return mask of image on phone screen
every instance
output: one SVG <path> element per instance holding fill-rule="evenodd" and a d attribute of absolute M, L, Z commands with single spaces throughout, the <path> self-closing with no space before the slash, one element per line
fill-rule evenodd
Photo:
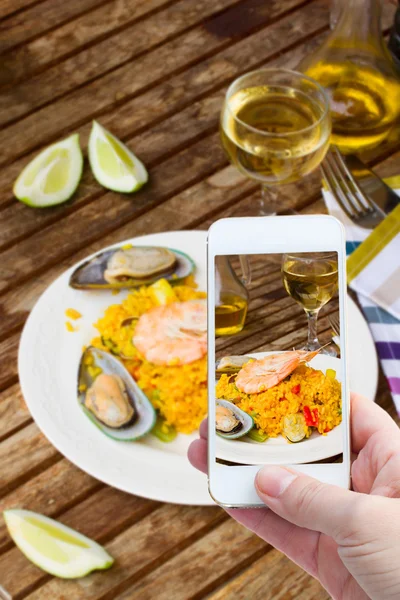
<path fill-rule="evenodd" d="M 342 424 L 342 363 L 341 359 L 338 281 L 338 254 L 333 252 L 311 252 L 215 256 L 215 431 L 216 435 L 215 456 L 217 463 L 228 465 L 336 463 L 343 461 L 344 436 Z"/>

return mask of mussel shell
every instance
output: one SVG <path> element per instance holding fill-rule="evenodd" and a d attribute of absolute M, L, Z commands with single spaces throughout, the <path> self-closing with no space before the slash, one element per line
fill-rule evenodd
<path fill-rule="evenodd" d="M 178 282 L 188 276 L 194 271 L 195 265 L 191 258 L 184 253 L 174 249 L 167 248 L 175 254 L 177 260 L 174 269 L 166 273 L 160 273 L 147 278 L 134 279 L 132 278 L 116 283 L 107 282 L 104 278 L 104 274 L 111 256 L 116 252 L 125 248 L 122 246 L 103 251 L 78 266 L 70 276 L 69 284 L 72 288 L 79 289 L 119 289 L 139 287 L 143 285 L 149 285 L 162 278 Z"/>
<path fill-rule="evenodd" d="M 150 401 L 134 380 L 121 362 L 109 353 L 94 347 L 88 347 L 83 354 L 80 362 L 78 376 L 78 400 L 84 412 L 89 418 L 103 433 L 109 437 L 119 441 L 134 441 L 146 435 L 154 426 L 156 419 L 156 413 Z M 124 382 L 130 400 L 135 410 L 135 417 L 134 421 L 118 429 L 109 427 L 100 421 L 85 405 L 86 390 L 91 386 L 95 378 L 90 375 L 87 369 L 86 360 L 89 355 L 93 356 L 95 365 L 101 368 L 103 373 L 118 375 Z M 79 389 L 82 385 L 86 386 L 85 392 Z"/>
<path fill-rule="evenodd" d="M 241 428 L 228 433 L 224 433 L 220 431 L 216 430 L 217 435 L 225 439 L 237 439 L 244 436 L 251 430 L 254 425 L 254 421 L 250 415 L 243 411 L 234 404 L 226 400 L 216 399 L 216 406 L 220 405 L 225 407 L 231 410 L 242 424 Z"/>

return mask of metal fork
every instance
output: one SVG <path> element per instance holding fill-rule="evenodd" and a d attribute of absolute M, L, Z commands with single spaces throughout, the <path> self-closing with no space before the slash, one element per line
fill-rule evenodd
<path fill-rule="evenodd" d="M 340 337 L 340 323 L 338 314 L 335 314 L 328 316 L 328 319 L 331 327 L 335 336 Z"/>
<path fill-rule="evenodd" d="M 377 225 L 385 218 L 385 214 L 361 189 L 349 170 L 342 155 L 337 147 L 332 146 L 328 152 L 321 166 L 323 176 L 329 189 L 346 215 L 356 224 L 367 229 L 372 229 Z"/>

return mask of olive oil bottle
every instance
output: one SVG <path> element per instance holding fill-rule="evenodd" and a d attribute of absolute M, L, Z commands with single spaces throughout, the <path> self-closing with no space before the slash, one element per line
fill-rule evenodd
<path fill-rule="evenodd" d="M 336 27 L 319 49 L 300 63 L 299 69 L 316 80 L 325 88 L 330 100 L 332 115 L 332 143 L 337 145 L 343 152 L 348 153 L 375 147 L 388 136 L 400 114 L 400 80 L 398 72 L 381 34 L 380 11 L 380 0 L 347 0 L 342 3 Z"/>
<path fill-rule="evenodd" d="M 246 256 L 239 256 L 242 272 L 242 277 L 240 280 L 232 267 L 229 256 L 216 256 L 215 261 L 215 332 L 216 336 L 234 335 L 240 332 L 244 327 L 248 308 L 249 296 L 246 286 L 251 283 L 251 273 L 250 264 Z"/>

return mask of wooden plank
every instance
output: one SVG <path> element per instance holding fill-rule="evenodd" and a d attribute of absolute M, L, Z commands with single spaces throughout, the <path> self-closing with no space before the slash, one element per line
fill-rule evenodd
<path fill-rule="evenodd" d="M 197 135 L 206 133 L 210 128 L 217 127 L 220 104 L 224 92 L 218 92 L 195 103 L 176 115 L 164 121 L 150 130 L 129 140 L 131 146 L 150 168 L 152 164 L 188 142 Z M 87 169 L 74 202 L 52 209 L 34 210 L 20 203 L 12 202 L 10 206 L 0 212 L 0 247 L 4 247 L 9 243 L 22 239 L 33 231 L 55 221 L 60 217 L 69 213 L 74 210 L 76 206 L 102 193 L 88 170 Z M 309 49 L 308 44 L 303 50 Z"/>
<path fill-rule="evenodd" d="M 150 130 L 128 139 L 125 138 L 129 127 L 128 122 L 122 138 L 125 139 L 150 169 L 152 165 L 183 147 L 199 135 L 203 135 L 214 128 L 217 129 L 220 108 L 225 90 L 222 90 L 189 105 L 186 109 L 154 126 Z M 23 204 L 13 202 L 0 213 L 0 247 L 22 239 L 36 229 L 53 222 L 64 215 L 76 209 L 78 205 L 104 193 L 96 183 L 89 170 L 87 169 L 73 202 L 53 209 L 33 210 Z M 90 128 L 88 124 L 80 130 L 81 140 L 85 146 Z M 295 57 L 308 53 L 311 48 L 308 43 L 298 49 Z M 134 107 L 137 126 L 140 122 L 140 116 Z M 4 203 L 10 202 L 8 194 L 3 194 Z M 154 112 L 154 101 L 149 98 L 149 105 Z M 163 102 L 164 107 L 170 103 Z M 3 171 L 0 180 L 5 176 Z M 189 86 L 193 93 L 193 86 Z M 111 126 L 106 122 L 107 127 Z"/>
<path fill-rule="evenodd" d="M 0 113 L 6 111 L 8 119 L 19 117 L 52 98 L 52 104 L 2 130 L 3 143 L 0 149 L 0 160 L 3 162 L 37 147 L 50 139 L 54 139 L 86 121 L 90 117 L 108 109 L 147 88 L 167 79 L 176 72 L 208 57 L 217 62 L 218 70 L 223 69 L 225 80 L 231 79 L 237 72 L 238 62 L 246 71 L 260 60 L 260 48 L 272 55 L 284 50 L 288 43 L 296 42 L 307 34 L 314 33 L 327 24 L 328 16 L 326 8 L 316 4 L 311 14 L 307 7 L 298 11 L 295 19 L 290 15 L 251 37 L 251 45 L 246 38 L 228 49 L 224 55 L 216 57 L 216 52 L 229 44 L 227 40 L 212 35 L 202 26 L 198 26 L 140 57 L 134 61 L 119 67 L 105 75 L 55 101 L 55 89 L 66 92 L 65 87 L 81 85 L 83 77 L 92 66 L 83 52 L 78 55 L 83 64 L 78 68 L 75 64 L 73 71 L 61 72 L 59 68 L 56 73 L 51 69 L 21 85 L 11 89 L 0 98 Z M 93 59 L 98 62 L 104 51 L 99 44 L 91 50 L 95 55 Z M 113 57 L 120 65 L 122 58 L 114 49 Z M 211 65 L 207 64 L 207 74 L 213 76 Z M 206 84 L 207 78 L 199 83 L 202 90 Z M 283 6 L 277 0 L 273 0 L 273 6 Z M 8 147 L 8 140 L 12 140 L 13 150 Z"/>
<path fill-rule="evenodd" d="M 115 231 L 54 266 L 39 278 L 35 278 L 15 288 L 2 297 L 0 307 L 2 318 L 0 322 L 0 335 L 4 335 L 9 330 L 21 325 L 38 297 L 54 278 L 77 261 L 109 244 L 114 243 L 135 235 L 141 235 L 150 231 L 160 231 L 195 227 L 198 223 L 202 223 L 202 228 L 207 228 L 214 219 L 228 216 L 256 214 L 258 191 L 248 196 L 247 192 L 257 189 L 257 185 L 244 178 L 232 167 L 227 167 L 183 191 L 161 205 L 138 217 L 133 222 L 123 226 Z M 294 186 L 286 186 L 280 190 L 286 207 L 291 202 L 293 207 L 310 200 L 319 189 L 319 176 L 317 172 Z M 382 163 L 382 169 L 386 169 L 386 174 L 392 173 L 391 168 L 395 170 L 400 152 Z M 310 208 L 311 212 L 325 211 L 323 201 Z M 243 200 L 236 204 L 236 200 L 244 196 Z"/>
<path fill-rule="evenodd" d="M 106 573 L 96 572 L 81 580 L 62 581 L 54 579 L 27 596 L 31 600 L 52 600 L 63 597 L 78 600 L 96 600 L 103 597 L 114 598 L 116 591 L 121 587 L 139 579 L 144 573 L 154 571 L 155 567 L 177 554 L 185 547 L 208 531 L 226 517 L 221 509 L 213 507 L 191 507 L 172 505 L 163 505 L 135 525 L 128 528 L 111 542 L 106 544 L 106 548 L 115 559 L 115 565 Z"/>
<path fill-rule="evenodd" d="M 303 312 L 300 306 L 289 305 L 286 309 L 280 310 L 278 316 L 274 313 L 266 317 L 260 319 L 246 326 L 241 332 L 234 336 L 235 339 L 227 337 L 221 337 L 216 340 L 216 351 L 218 357 L 231 354 L 239 354 L 249 352 L 263 343 L 278 339 L 282 334 L 282 330 L 285 333 L 299 327 L 304 328 Z M 283 290 L 283 294 L 287 293 Z"/>
<path fill-rule="evenodd" d="M 104 485 L 76 467 L 65 458 L 58 462 L 38 475 L 33 477 L 0 500 L 0 512 L 9 508 L 26 508 L 52 517 L 56 517 L 61 514 L 96 490 Z M 9 548 L 12 544 L 3 520 L 0 520 L 0 553 Z"/>
<path fill-rule="evenodd" d="M 47 143 L 45 140 L 38 137 L 38 132 L 44 136 L 46 131 L 57 123 L 61 124 L 60 117 L 67 111 L 65 123 L 62 126 L 62 130 L 58 129 L 58 134 L 53 132 L 52 137 L 46 141 L 54 140 L 57 136 L 67 132 L 70 127 L 77 123 L 76 118 L 77 112 L 80 115 L 87 111 L 88 105 L 94 110 L 102 95 L 102 90 L 97 88 L 94 91 L 94 97 L 89 103 L 86 94 L 86 90 L 83 91 L 82 105 L 79 110 L 72 111 L 68 109 L 68 104 L 77 107 L 78 97 L 74 100 L 70 99 L 66 100 L 66 105 L 60 106 L 54 114 L 54 117 L 45 111 L 41 125 L 38 127 L 38 120 L 41 114 L 35 114 L 34 124 L 32 124 L 32 134 L 31 139 L 35 142 L 34 147 L 38 147 L 42 143 Z M 244 55 L 244 50 L 239 44 L 239 58 L 243 55 L 243 61 L 245 65 L 244 69 L 254 68 L 255 64 L 259 64 L 264 60 L 260 53 L 265 48 L 281 50 L 283 40 L 287 46 L 292 43 L 291 38 L 300 35 L 303 28 L 306 35 L 308 27 L 312 26 L 314 18 L 318 21 L 318 11 L 321 12 L 319 4 L 316 4 L 311 17 L 309 10 L 306 14 L 306 23 L 302 23 L 302 17 L 297 16 L 301 13 L 296 13 L 297 26 L 283 32 L 275 41 L 271 40 L 272 44 L 270 45 L 269 36 L 262 35 L 262 32 L 256 35 L 255 46 L 248 56 Z M 131 77 L 131 68 L 125 79 L 125 70 L 116 77 L 111 77 L 113 84 L 109 81 L 100 80 L 107 90 L 107 101 L 113 96 L 112 85 L 115 85 L 115 93 L 118 97 L 118 102 L 124 98 L 127 99 L 127 94 L 137 93 L 137 90 L 126 92 L 122 91 L 123 85 L 123 81 L 126 81 L 129 88 L 135 83 L 140 81 L 141 75 L 143 78 L 143 73 L 150 70 L 152 74 L 156 70 L 152 62 L 157 65 L 166 63 L 171 64 L 171 60 L 169 60 L 160 55 L 161 49 L 156 49 L 154 57 L 154 61 L 149 61 L 137 70 L 137 76 Z M 275 18 L 280 11 L 290 9 L 293 5 L 286 2 L 284 8 L 281 3 L 268 4 L 268 9 L 270 12 L 270 18 Z M 26 140 L 29 135 L 31 119 L 22 126 L 24 133 L 23 140 Z M 10 136 L 13 141 L 13 147 L 16 147 L 16 141 L 18 138 L 17 131 L 13 130 Z M 294 67 L 301 57 L 294 53 L 290 61 L 294 63 Z M 64 78 L 59 74 L 54 82 L 58 90 L 60 81 Z M 229 74 L 226 70 L 228 65 L 222 65 L 220 61 L 219 68 L 224 67 L 225 69 L 225 78 L 229 78 Z M 245 12 L 251 12 L 249 6 L 245 3 L 241 3 Z M 325 9 L 323 21 L 323 24 L 327 25 L 327 15 Z M 128 110 L 129 118 L 132 118 L 136 111 Z M 54 97 L 54 85 L 50 85 L 51 92 L 51 96 Z M 35 93 L 22 95 L 25 98 L 30 96 L 36 97 Z M 276 27 L 280 26 L 280 22 L 271 28 L 272 34 Z M 210 65 L 208 76 L 214 72 Z M 240 13 L 236 15 L 236 19 L 240 20 L 241 16 Z M 228 51 L 227 61 L 231 62 Z M 188 84 L 184 89 L 191 90 Z M 38 94 L 44 86 L 40 85 Z M 169 103 L 164 102 L 164 106 L 169 106 Z M 289 23 L 293 23 L 294 19 L 290 19 Z M 236 11 L 236 6 L 231 9 Z M 288 61 L 285 66 L 290 66 Z M 69 80 L 70 76 L 63 79 Z M 202 57 L 198 52 L 198 58 Z M 165 74 L 165 68 L 161 71 Z M 297 4 L 298 0 L 292 2 Z M 320 24 L 319 29 L 324 25 Z M 230 78 L 235 74 L 231 73 Z M 113 108 L 118 108 L 114 104 Z M 28 150 L 25 148 L 24 153 Z M 159 56 L 155 56 L 158 52 Z M 148 106 L 152 106 L 151 102 Z"/>
<path fill-rule="evenodd" d="M 150 169 L 151 174 L 151 166 L 185 145 L 198 135 L 204 135 L 210 129 L 217 128 L 219 110 L 222 102 L 223 92 L 219 92 L 192 105 L 186 109 L 161 123 L 150 130 L 131 139 L 130 145 Z M 10 243 L 15 243 L 19 240 L 23 239 L 33 231 L 55 221 L 65 215 L 75 210 L 78 205 L 104 193 L 96 183 L 89 170 L 87 169 L 74 202 L 52 209 L 34 210 L 21 203 L 13 202 L 0 212 L 0 248 L 6 247 Z"/>
<path fill-rule="evenodd" d="M 229 166 L 185 190 L 155 209 L 138 217 L 134 221 L 123 226 L 116 231 L 98 240 L 67 259 L 58 263 L 49 269 L 39 277 L 34 278 L 10 291 L 1 298 L 0 308 L 2 316 L 0 320 L 0 333 L 3 337 L 8 331 L 22 325 L 39 296 L 50 283 L 67 268 L 91 253 L 99 250 L 108 244 L 115 243 L 136 235 L 141 235 L 149 231 L 150 226 L 153 232 L 191 227 L 195 222 L 219 207 L 224 207 L 233 202 L 235 198 L 246 192 L 251 185 L 248 180 L 242 177 L 233 167 Z"/>
<path fill-rule="evenodd" d="M 1 466 L 0 475 L 0 497 L 10 492 L 22 483 L 32 477 L 40 471 L 45 469 L 61 458 L 61 456 L 57 451 L 44 437 L 40 432 L 36 425 L 32 423 L 20 431 L 3 441 L 0 445 L 0 462 Z"/>
<path fill-rule="evenodd" d="M 269 330 L 273 327 L 283 322 L 289 324 L 289 317 L 294 317 L 303 315 L 303 308 L 293 301 L 290 303 L 285 303 L 286 309 L 280 304 L 280 300 L 286 301 L 287 297 L 287 293 L 283 287 L 281 277 L 277 280 L 262 287 L 260 302 L 264 302 L 263 310 L 256 310 L 251 321 L 246 321 L 246 326 L 242 331 L 234 336 L 228 336 L 217 338 L 216 345 L 218 355 L 231 353 L 235 354 L 237 352 L 227 352 L 227 348 L 235 347 L 237 343 L 241 347 L 244 341 L 249 339 L 254 340 L 257 333 Z M 273 312 L 268 311 L 268 305 L 271 305 L 271 299 L 273 302 Z M 274 314 L 279 310 L 279 315 Z"/>
<path fill-rule="evenodd" d="M 152 600 L 156 598 L 160 600 L 184 600 L 195 597 L 201 597 L 202 590 L 208 589 L 222 578 L 232 575 L 256 555 L 268 549 L 266 543 L 233 520 L 229 519 L 197 542 L 161 567 L 155 568 L 144 578 L 114 597 L 120 600 L 130 600 L 137 597 L 141 600 Z"/>
<path fill-rule="evenodd" d="M 11 335 L 0 343 L 0 363 L 2 367 L 0 371 L 0 390 L 15 382 L 17 371 L 17 355 L 18 353 L 19 333 Z"/>
<path fill-rule="evenodd" d="M 192 67 L 119 106 L 115 106 L 101 117 L 101 123 L 128 144 L 147 162 L 157 157 L 145 155 L 152 147 L 143 148 L 144 156 L 138 146 L 146 135 L 146 129 L 150 126 L 152 131 L 159 132 L 158 123 L 176 112 L 192 106 L 193 102 L 201 102 L 203 94 L 210 92 L 217 86 L 226 85 L 232 68 L 232 55 L 236 46 L 206 61 Z M 264 45 L 260 39 L 254 41 L 252 36 L 244 40 L 246 47 L 240 46 L 238 54 L 235 58 L 235 65 L 244 54 L 243 63 L 238 64 L 238 69 L 252 68 L 263 63 L 254 63 L 254 56 L 260 61 L 268 61 L 275 46 L 267 47 L 264 55 Z M 14 161 L 0 171 L 0 203 L 6 204 L 11 202 L 11 184 L 28 161 L 34 157 L 35 151 L 21 159 Z M 271 66 L 284 63 L 289 67 L 295 67 L 300 58 L 310 53 L 321 41 L 323 37 L 319 36 L 296 47 L 295 52 L 291 49 L 272 61 Z M 91 194 L 98 193 L 99 189 L 90 176 L 90 172 L 86 169 L 84 176 L 74 200 L 74 205 Z M 90 122 L 78 128 L 81 146 L 85 149 L 91 126 Z M 180 143 L 190 140 L 193 123 L 187 129 L 186 138 L 181 138 Z M 174 136 L 167 138 L 168 149 L 174 148 Z M 68 208 L 68 204 L 53 210 L 57 213 Z M 219 110 L 209 116 L 216 122 Z M 198 104 L 202 120 L 204 121 L 205 116 L 200 104 Z M 275 35 L 271 27 L 270 36 Z M 227 74 L 228 64 L 231 65 Z M 162 121 L 159 127 L 164 127 Z M 51 213 L 47 209 L 46 214 Z"/>
<path fill-rule="evenodd" d="M 246 324 L 250 325 L 259 319 L 275 313 L 287 309 L 291 304 L 291 298 L 288 296 L 284 298 L 265 304 L 264 298 L 261 295 L 257 300 L 249 305 L 249 309 L 248 316 L 246 320 Z"/>
<path fill-rule="evenodd" d="M 207 600 L 293 600 L 299 599 L 306 600 L 329 600 L 330 596 L 322 587 L 317 580 L 311 577 L 281 553 L 276 550 L 272 550 L 255 562 L 248 568 L 236 576 L 229 582 L 222 585 L 220 589 L 207 596 Z"/>
<path fill-rule="evenodd" d="M 197 56 L 192 53 L 199 51 L 201 46 L 203 52 L 226 45 L 226 40 L 209 33 L 203 26 L 199 25 L 188 33 L 184 33 L 175 38 L 181 32 L 199 23 L 216 12 L 233 4 L 236 0 L 216 0 L 212 3 L 206 0 L 190 3 L 180 0 L 149 18 L 115 33 L 76 54 L 28 80 L 15 85 L 8 91 L 0 104 L 0 108 L 6 105 L 10 108 L 8 113 L 0 123 L 5 124 L 50 101 L 112 70 L 120 71 L 120 64 L 128 63 L 133 66 L 131 62 L 136 56 L 145 51 L 147 56 L 152 55 L 150 77 L 164 73 L 166 65 L 170 62 L 183 65 Z M 62 38 L 55 45 L 52 41 L 52 34 L 48 36 L 50 40 L 47 47 L 47 36 L 39 41 L 39 47 L 43 49 L 45 55 L 51 48 L 53 54 L 58 55 L 57 46 L 61 45 L 62 51 L 66 46 L 74 48 L 74 39 L 91 37 L 85 25 L 80 29 L 78 22 L 78 26 L 68 25 L 72 30 L 63 43 Z M 185 47 L 187 52 L 176 52 L 178 39 L 180 48 Z M 94 16 L 91 28 L 98 29 L 97 20 Z M 177 40 L 159 47 L 164 42 L 170 38 Z M 81 20 L 89 20 L 93 17 L 90 13 Z M 38 54 L 39 63 L 43 54 Z M 125 92 L 120 86 L 117 91 Z M 299 0 L 289 0 L 289 2 L 299 2 Z M 170 52 L 175 49 L 175 56 Z M 57 29 L 53 35 L 57 35 Z M 208 44 L 212 45 L 207 49 Z"/>
<path fill-rule="evenodd" d="M 300 344 L 305 342 L 307 337 L 307 323 L 305 314 L 301 307 L 296 307 L 292 306 L 287 309 L 280 311 L 278 317 L 274 314 L 259 321 L 254 324 L 250 325 L 232 340 L 221 338 L 217 339 L 217 352 L 218 356 L 226 354 L 244 354 L 252 352 L 257 352 L 288 349 L 296 347 Z M 330 327 L 327 316 L 337 310 L 337 301 L 333 300 L 325 307 L 324 313 L 320 315 L 318 331 L 322 333 Z"/>
<path fill-rule="evenodd" d="M 63 515 L 59 520 L 63 523 L 98 541 L 103 543 L 117 535 L 125 528 L 131 526 L 150 513 L 156 508 L 157 503 L 130 495 L 109 487 L 101 489 Z M 0 571 L 3 575 L 1 582 L 4 589 L 9 593 L 12 598 L 20 598 L 33 588 L 50 579 L 50 577 L 27 560 L 18 549 L 14 548 L 0 557 Z M 87 579 L 82 579 L 83 587 Z M 107 578 L 108 574 L 103 573 L 103 577 Z"/>
<path fill-rule="evenodd" d="M 41 0 L 0 0 L 0 18 L 4 18 L 8 15 L 12 14 L 25 8 L 25 9 L 34 4 L 39 4 Z"/>
<path fill-rule="evenodd" d="M 46 0 L 38 5 L 34 5 L 21 13 L 16 14 L 1 22 L 0 31 L 8 32 L 2 43 L 2 53 L 13 51 L 12 56 L 5 54 L 3 58 L 6 65 L 12 61 L 14 71 L 10 75 L 9 83 L 30 75 L 41 68 L 47 63 L 54 62 L 64 56 L 118 28 L 138 19 L 172 1 L 169 0 L 74 0 L 65 3 L 61 0 Z M 24 45 L 15 51 L 14 46 L 22 44 Z"/>
<path fill-rule="evenodd" d="M 278 329 L 270 336 L 275 338 L 270 341 L 266 340 L 260 340 L 261 345 L 254 347 L 253 352 L 275 351 L 282 350 L 289 350 L 300 346 L 306 342 L 307 334 L 307 329 L 303 319 L 303 325 L 300 317 L 298 326 L 292 327 L 291 323 L 288 334 L 282 326 L 281 330 Z M 329 312 L 337 312 L 337 306 L 331 305 L 332 311 L 327 311 L 325 316 L 319 318 L 318 327 L 318 336 L 322 344 L 327 343 L 331 341 L 331 327 L 328 318 Z"/>
<path fill-rule="evenodd" d="M 74 3 L 65 7 L 61 0 L 51 1 L 47 0 L 41 11 L 47 15 L 45 23 L 40 17 L 40 10 L 36 7 L 8 19 L 1 25 L 0 29 L 8 32 L 3 51 L 13 47 L 17 44 L 24 42 L 24 46 L 13 52 L 13 57 L 5 55 L 3 59 L 6 67 L 10 62 L 14 68 L 10 72 L 10 83 L 29 77 L 38 70 L 42 71 L 48 64 L 61 61 L 65 56 L 78 52 L 81 47 L 92 43 L 108 34 L 115 35 L 116 30 L 126 29 L 132 21 L 144 16 L 165 4 L 169 4 L 171 0 L 128 0 L 104 4 L 79 18 L 79 14 L 87 11 L 98 4 L 99 0 L 86 0 L 82 6 Z M 253 28 L 266 23 L 266 19 L 271 19 L 271 6 L 260 0 L 245 0 L 238 5 L 223 7 L 223 13 L 206 19 L 206 27 L 212 33 L 220 37 L 231 37 L 245 34 L 248 30 L 248 23 L 251 21 Z M 159 21 L 152 13 L 151 21 L 156 34 L 160 35 Z M 292 0 L 285 4 L 284 10 L 288 11 L 300 3 Z M 142 42 L 137 51 L 141 48 L 149 51 L 150 47 Z M 147 23 L 144 23 L 142 35 L 146 36 Z M 59 25 L 57 29 L 47 33 L 45 32 Z M 164 18 L 163 27 L 168 20 L 168 15 Z M 156 37 L 151 40 L 153 44 L 158 43 Z M 135 35 L 132 33 L 132 41 L 135 42 Z M 29 43 L 31 38 L 38 38 Z"/>
<path fill-rule="evenodd" d="M 19 385 L 15 384 L 4 391 L 0 395 L 0 441 L 31 421 L 31 417 L 23 398 Z"/>
<path fill-rule="evenodd" d="M 222 100 L 222 93 L 210 97 L 199 103 L 195 103 L 189 108 L 156 126 L 149 131 L 130 140 L 130 146 L 146 165 L 152 177 L 152 166 L 156 164 L 159 170 L 161 162 L 170 156 L 176 151 L 186 147 L 188 143 L 198 136 L 206 134 L 210 127 L 217 129 L 217 118 Z M 97 183 L 88 168 L 81 183 L 79 191 L 73 202 L 53 209 L 34 210 L 22 203 L 14 202 L 0 212 L 0 247 L 4 248 L 9 244 L 22 240 L 32 232 L 43 227 L 76 210 L 78 206 L 106 193 Z"/>
<path fill-rule="evenodd" d="M 164 199 L 176 193 L 225 164 L 226 159 L 217 136 L 213 136 L 203 140 L 161 164 L 159 168 L 153 170 L 150 183 L 135 195 L 135 202 L 128 197 L 112 193 L 105 194 L 95 202 L 89 204 L 57 223 L 37 233 L 0 254 L 0 290 L 4 290 L 24 279 L 31 277 L 41 269 L 53 265 L 75 251 L 131 220 L 142 210 L 161 203 Z"/>
<path fill-rule="evenodd" d="M 106 244 L 116 242 L 132 235 L 138 235 L 146 232 L 150 226 L 154 231 L 172 228 L 192 227 L 212 210 L 219 211 L 218 217 L 229 216 L 236 214 L 255 214 L 257 192 L 233 207 L 234 200 L 247 191 L 256 187 L 240 176 L 231 166 L 179 194 L 161 206 L 138 218 L 135 222 L 120 229 L 56 266 L 40 278 L 16 288 L 3 297 L 1 306 L 2 316 L 0 323 L 0 331 L 2 335 L 8 330 L 22 324 L 41 291 L 64 269 L 84 257 L 88 253 L 96 251 Z M 289 199 L 297 201 L 299 195 L 301 202 L 308 200 L 313 191 L 319 189 L 319 177 L 316 173 L 297 186 L 288 186 L 280 192 Z M 383 163 L 382 167 L 391 168 L 396 165 L 398 154 Z M 202 223 L 204 227 L 217 217 L 213 216 Z M 322 210 L 323 204 L 316 206 L 317 212 Z M 221 213 L 224 204 L 229 207 Z M 193 219 L 193 215 L 197 215 L 198 219 Z"/>
<path fill-rule="evenodd" d="M 117 65 L 116 42 L 120 52 L 125 49 L 124 54 L 120 55 L 120 62 L 132 59 L 138 54 L 160 44 L 174 34 L 191 26 L 203 18 L 203 5 L 206 9 L 205 16 L 230 4 L 236 0 L 223 0 L 221 5 L 214 5 L 203 1 L 192 5 L 179 1 L 170 8 L 171 0 L 125 0 L 124 2 L 108 3 L 36 39 L 4 57 L 5 64 L 15 65 L 10 83 L 24 82 L 36 73 L 44 70 L 47 65 L 57 64 L 54 70 L 67 69 L 69 73 L 73 71 L 75 65 L 91 64 L 89 78 L 107 71 Z M 104 59 L 94 62 L 93 45 Z M 158 14 L 154 14 L 154 9 L 162 8 L 163 4 L 167 4 L 167 8 Z M 72 55 L 65 65 L 60 64 L 65 58 Z M 147 12 L 152 12 L 150 18 L 143 19 Z M 81 51 L 84 57 L 76 56 Z M 77 84 L 81 83 L 84 79 L 78 79 Z M 27 55 L 30 60 L 23 60 Z"/>

